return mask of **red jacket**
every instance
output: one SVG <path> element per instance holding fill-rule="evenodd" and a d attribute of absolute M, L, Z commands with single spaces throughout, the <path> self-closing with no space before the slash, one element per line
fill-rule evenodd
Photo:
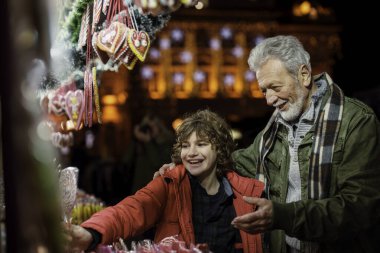
<path fill-rule="evenodd" d="M 185 241 L 188 246 L 191 243 L 195 243 L 195 238 L 192 220 L 192 208 L 191 204 L 192 194 L 189 178 L 183 165 L 179 165 L 174 169 L 166 172 L 164 176 L 155 178 L 145 187 L 140 190 L 135 194 L 124 199 L 116 205 L 105 209 L 95 214 L 88 220 L 81 224 L 82 227 L 94 229 L 102 234 L 102 244 L 109 244 L 121 237 L 126 239 L 140 234 L 152 227 L 156 225 L 155 243 L 168 236 L 179 235 L 179 239 Z M 233 203 L 237 216 L 245 214 L 253 211 L 255 207 L 243 201 L 242 196 L 250 196 L 259 197 L 263 190 L 263 183 L 254 179 L 241 177 L 233 171 L 229 171 L 226 176 L 231 185 L 234 195 Z M 262 248 L 261 238 L 260 234 L 252 235 L 240 230 L 244 253 L 262 253 Z"/>

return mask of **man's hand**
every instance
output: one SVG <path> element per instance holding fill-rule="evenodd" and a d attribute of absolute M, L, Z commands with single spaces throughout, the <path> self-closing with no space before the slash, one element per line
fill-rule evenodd
<path fill-rule="evenodd" d="M 248 197 L 244 196 L 243 198 L 245 202 L 257 206 L 257 208 L 254 212 L 239 216 L 238 216 L 230 223 L 236 228 L 245 231 L 245 232 L 253 234 L 265 232 L 271 228 L 273 220 L 272 214 L 273 212 L 273 206 L 272 201 L 262 198 Z"/>
<path fill-rule="evenodd" d="M 159 176 L 164 174 L 167 170 L 172 170 L 175 166 L 175 164 L 173 163 L 169 163 L 171 164 L 166 164 L 162 165 L 162 166 L 159 170 L 154 173 L 153 178 L 154 179 Z"/>

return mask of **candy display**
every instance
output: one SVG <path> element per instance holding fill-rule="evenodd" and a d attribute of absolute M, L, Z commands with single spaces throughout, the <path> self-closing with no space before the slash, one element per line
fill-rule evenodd
<path fill-rule="evenodd" d="M 77 193 L 77 198 L 74 206 L 71 213 L 71 223 L 74 224 L 78 225 L 89 218 L 95 213 L 103 209 L 104 209 L 105 205 L 101 200 L 92 195 L 90 195 L 79 189 Z"/>
<path fill-rule="evenodd" d="M 101 245 L 97 247 L 96 253 L 212 253 L 208 248 L 207 244 L 191 245 L 187 247 L 184 242 L 179 240 L 177 236 L 173 236 L 162 239 L 159 243 L 155 243 L 150 240 L 143 240 L 136 242 L 132 242 L 130 251 L 125 244 L 121 239 L 117 242 L 112 245 Z"/>

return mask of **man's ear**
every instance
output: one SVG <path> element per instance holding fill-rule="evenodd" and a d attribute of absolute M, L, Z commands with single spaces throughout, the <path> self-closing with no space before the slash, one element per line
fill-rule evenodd
<path fill-rule="evenodd" d="M 301 83 L 304 87 L 309 88 L 311 87 L 311 72 L 307 66 L 302 64 L 299 70 L 299 79 Z"/>

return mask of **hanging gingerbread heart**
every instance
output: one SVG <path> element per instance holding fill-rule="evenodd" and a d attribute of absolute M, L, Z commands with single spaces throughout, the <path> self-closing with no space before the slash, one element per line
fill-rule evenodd
<path fill-rule="evenodd" d="M 78 130 L 81 123 L 83 117 L 83 113 L 85 105 L 84 100 L 84 95 L 82 90 L 76 90 L 75 92 L 71 91 L 68 91 L 65 96 L 66 106 L 65 105 L 65 110 L 69 118 L 73 123 L 76 130 Z"/>
<path fill-rule="evenodd" d="M 133 29 L 129 29 L 128 32 L 128 43 L 130 48 L 140 61 L 144 61 L 146 57 L 148 50 L 150 46 L 150 41 L 149 36 L 146 32 L 142 31 L 137 31 Z"/>
<path fill-rule="evenodd" d="M 123 44 L 114 54 L 111 58 L 114 62 L 118 62 L 118 61 L 123 59 L 126 55 L 128 50 L 132 52 L 129 48 L 127 39 L 125 39 Z M 126 29 L 129 30 L 129 28 Z"/>
<path fill-rule="evenodd" d="M 103 14 L 106 15 L 107 15 L 109 4 L 110 6 L 110 0 L 103 0 L 102 9 Z"/>
<path fill-rule="evenodd" d="M 96 28 L 97 25 L 100 19 L 102 8 L 102 0 L 94 0 L 93 8 L 92 29 L 92 35 L 95 32 Z"/>
<path fill-rule="evenodd" d="M 62 95 L 58 94 L 50 93 L 48 96 L 48 113 L 53 113 L 58 116 L 63 115 L 64 113 L 65 103 L 65 99 Z"/>
<path fill-rule="evenodd" d="M 136 56 L 129 62 L 131 63 L 124 65 L 126 66 L 128 70 L 132 70 L 134 67 L 138 59 Z"/>
<path fill-rule="evenodd" d="M 114 52 L 113 54 L 109 54 L 110 58 L 114 59 L 116 54 L 117 54 L 120 49 L 122 48 L 125 43 L 123 43 L 127 40 L 126 36 L 127 38 L 127 32 L 128 34 L 127 30 L 128 28 L 123 24 L 125 27 L 125 28 L 123 27 L 124 32 L 119 38 L 115 46 Z"/>
<path fill-rule="evenodd" d="M 126 52 L 125 56 L 121 61 L 124 66 L 129 70 L 132 70 L 134 67 L 138 59 L 136 55 L 129 49 Z"/>
<path fill-rule="evenodd" d="M 99 49 L 97 45 L 98 34 L 96 31 L 93 35 L 92 42 L 92 46 L 94 50 L 94 51 L 98 57 L 102 62 L 104 64 L 106 64 L 108 62 L 109 58 L 108 54 L 105 52 Z"/>
<path fill-rule="evenodd" d="M 126 29 L 126 25 L 122 23 L 118 22 L 112 22 L 110 26 L 107 28 L 100 31 L 98 36 L 97 43 L 98 48 L 110 54 L 114 54 L 117 49 L 118 46 L 121 46 L 121 41 L 125 35 Z"/>

